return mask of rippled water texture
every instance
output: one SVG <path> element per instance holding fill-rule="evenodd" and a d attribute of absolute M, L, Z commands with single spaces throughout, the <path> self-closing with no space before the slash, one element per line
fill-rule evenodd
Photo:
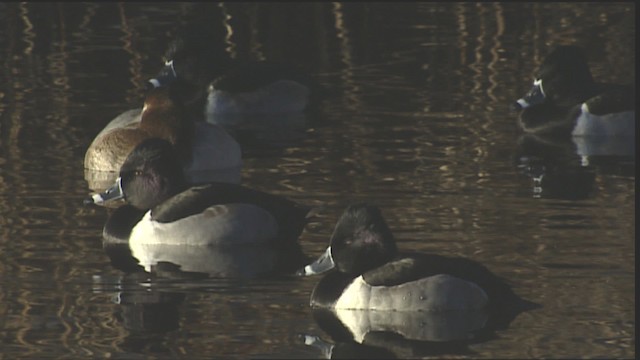
<path fill-rule="evenodd" d="M 91 3 L 0 3 L 0 338 L 0 358 L 322 358 L 322 350 L 305 344 L 299 334 L 313 335 L 330 344 L 341 345 L 320 328 L 307 303 L 317 278 L 233 279 L 219 278 L 155 277 L 124 273 L 103 250 L 101 232 L 110 210 L 81 205 L 89 190 L 83 174 L 83 154 L 95 135 L 118 113 L 141 105 L 144 81 L 159 70 L 167 41 L 176 25 L 193 14 L 221 30 L 218 45 L 237 57 L 288 60 L 309 70 L 325 89 L 319 107 L 301 121 L 256 132 L 242 142 L 244 155 L 243 184 L 323 208 L 299 239 L 306 254 L 315 258 L 325 247 L 339 213 L 350 202 L 366 200 L 379 204 L 402 249 L 472 257 L 509 281 L 520 296 L 543 306 L 524 313 L 490 339 L 444 350 L 436 345 L 387 349 L 402 357 L 541 358 L 631 358 L 635 357 L 634 246 L 635 154 L 579 159 L 573 143 L 547 144 L 521 136 L 507 105 L 528 90 L 534 69 L 554 44 L 585 45 L 594 77 L 599 81 L 626 82 L 635 79 L 635 7 L 633 3 L 293 3 L 289 4 Z"/>

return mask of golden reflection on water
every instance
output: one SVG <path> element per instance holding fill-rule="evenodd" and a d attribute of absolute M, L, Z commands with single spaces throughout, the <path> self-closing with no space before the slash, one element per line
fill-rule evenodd
<path fill-rule="evenodd" d="M 633 357 L 634 176 L 603 172 L 596 173 L 594 195 L 582 201 L 531 198 L 527 182 L 514 172 L 510 159 L 517 134 L 506 104 L 527 88 L 533 70 L 553 44 L 594 44 L 588 50 L 595 78 L 605 81 L 623 81 L 635 77 L 634 4 L 542 3 L 300 4 L 295 22 L 282 4 L 221 4 L 205 8 L 197 4 L 64 4 L 14 3 L 0 5 L 0 56 L 5 65 L 0 75 L 0 263 L 0 315 L 6 337 L 2 352 L 10 357 L 171 355 L 178 357 L 226 355 L 241 358 L 253 354 L 293 353 L 311 356 L 291 336 L 300 331 L 318 332 L 305 307 L 315 280 L 270 283 L 250 282 L 242 290 L 198 282 L 196 291 L 186 285 L 186 299 L 175 307 L 180 327 L 166 336 L 127 327 L 124 319 L 133 310 L 110 300 L 119 291 L 114 281 L 106 293 L 91 292 L 93 274 L 119 279 L 123 274 L 111 267 L 100 245 L 100 231 L 106 217 L 105 210 L 79 207 L 87 189 L 83 179 L 82 156 L 97 130 L 118 113 L 139 104 L 145 78 L 157 70 L 165 42 L 176 20 L 194 11 L 219 11 L 225 46 L 231 54 L 261 58 L 289 58 L 313 70 L 329 91 L 320 114 L 326 123 L 309 129 L 304 139 L 272 156 L 246 158 L 243 180 L 251 186 L 325 208 L 302 236 L 304 251 L 314 257 L 325 245 L 337 215 L 348 201 L 373 200 L 380 204 L 403 248 L 474 257 L 517 285 L 517 292 L 546 306 L 540 311 L 524 314 L 498 339 L 473 348 L 481 357 Z"/>

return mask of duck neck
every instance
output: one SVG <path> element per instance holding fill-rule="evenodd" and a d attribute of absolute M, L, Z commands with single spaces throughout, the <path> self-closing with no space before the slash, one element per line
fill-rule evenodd
<path fill-rule="evenodd" d="M 152 90 L 148 95 L 141 116 L 141 121 L 140 128 L 147 132 L 153 137 L 157 137 L 167 140 L 173 144 L 177 152 L 183 161 L 187 164 L 191 159 L 191 136 L 194 130 L 194 123 L 188 115 L 182 103 L 173 95 L 170 87 L 162 87 Z"/>
<path fill-rule="evenodd" d="M 158 204 L 160 204 L 185 190 L 187 188 L 187 184 L 185 179 L 182 173 L 182 169 L 175 169 L 175 173 L 170 174 L 163 177 L 159 177 L 158 180 L 164 182 L 164 184 L 162 184 L 157 188 L 161 189 L 153 198 L 153 203 L 149 203 L 149 205 L 143 207 L 149 208 L 153 208 Z"/>

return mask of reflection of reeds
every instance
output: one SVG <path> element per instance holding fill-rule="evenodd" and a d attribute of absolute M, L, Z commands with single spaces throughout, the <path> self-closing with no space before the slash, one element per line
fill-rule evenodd
<path fill-rule="evenodd" d="M 343 11 L 343 4 L 335 1 L 332 5 L 335 28 L 340 50 L 339 55 L 344 66 L 340 74 L 341 85 L 346 89 L 344 105 L 350 110 L 355 111 L 362 109 L 362 103 L 358 95 L 360 91 L 359 85 L 354 79 L 354 75 L 353 70 L 354 66 L 352 53 L 352 49 L 348 25 L 347 25 Z"/>
<path fill-rule="evenodd" d="M 232 17 L 227 10 L 226 5 L 223 1 L 218 4 L 223 16 L 223 25 L 226 29 L 225 42 L 227 45 L 226 49 L 232 59 L 237 57 L 236 45 L 232 39 L 234 35 L 234 31 L 231 23 Z"/>
<path fill-rule="evenodd" d="M 491 192 L 503 188 L 501 196 L 512 196 L 514 177 L 506 161 L 510 134 L 503 134 L 505 117 L 494 117 L 515 87 L 528 85 L 532 73 L 553 44 L 572 42 L 593 46 L 590 58 L 596 79 L 627 81 L 635 77 L 635 40 L 633 4 L 554 3 L 420 4 L 417 18 L 412 3 L 389 7 L 372 4 L 314 3 L 298 14 L 300 21 L 287 21 L 292 13 L 273 4 L 228 4 L 212 7 L 227 14 L 212 26 L 227 26 L 226 45 L 232 53 L 247 49 L 251 56 L 278 60 L 294 54 L 304 67 L 310 63 L 330 74 L 321 79 L 331 91 L 326 126 L 312 129 L 312 136 L 298 147 L 287 149 L 284 155 L 246 160 L 245 183 L 307 203 L 329 205 L 329 213 L 319 226 L 321 234 L 313 238 L 324 241 L 344 202 L 354 198 L 379 200 L 397 235 L 415 248 L 470 255 L 476 251 L 480 259 L 505 261 L 498 273 L 528 277 L 530 282 L 519 287 L 548 296 L 558 289 L 546 277 L 551 271 L 543 265 L 558 260 L 578 262 L 591 251 L 601 251 L 601 265 L 625 277 L 634 257 L 614 238 L 609 249 L 558 237 L 557 225 L 565 223 L 566 212 L 578 211 L 567 203 L 533 202 L 527 198 L 504 209 Z M 20 357 L 127 357 L 133 344 L 145 347 L 135 354 L 156 354 L 152 348 L 161 342 L 162 350 L 183 356 L 207 354 L 265 354 L 294 331 L 291 319 L 300 319 L 313 282 L 296 283 L 305 293 L 280 294 L 287 285 L 276 283 L 259 291 L 274 296 L 257 305 L 246 298 L 246 292 L 193 291 L 180 312 L 181 330 L 149 340 L 127 330 L 120 319 L 120 306 L 109 302 L 109 295 L 88 293 L 86 281 L 94 274 L 112 271 L 99 245 L 103 211 L 79 207 L 85 184 L 82 178 L 82 157 L 96 127 L 126 105 L 138 102 L 143 76 L 157 69 L 144 67 L 146 59 L 159 59 L 165 33 L 177 23 L 176 16 L 198 8 L 177 3 L 141 4 L 82 3 L 74 4 L 6 3 L 0 16 L 1 75 L 0 92 L 0 277 L 0 316 L 5 334 L 3 352 Z M 580 224 L 594 220 L 596 227 L 614 235 L 621 223 L 625 242 L 633 236 L 633 184 L 614 176 L 599 176 L 596 182 L 600 195 L 580 208 Z M 403 43 L 416 48 L 395 50 L 393 64 L 384 53 L 379 63 L 368 62 L 379 36 L 389 26 L 421 26 Z M 594 337 L 612 333 L 622 345 L 609 347 L 612 356 L 626 356 L 633 328 L 607 324 L 582 328 Z M 618 283 L 614 280 L 589 289 L 593 303 L 626 306 L 624 289 L 611 291 Z M 415 82 L 404 65 L 428 65 L 429 81 Z M 549 355 L 534 346 L 550 339 L 542 335 L 527 342 L 533 357 Z M 389 24 L 367 24 L 354 14 L 366 6 L 370 18 L 387 20 Z M 576 296 L 549 299 L 577 305 Z M 129 67 L 103 75 L 120 61 Z M 114 57 L 97 65 L 91 62 L 103 54 Z M 299 34 L 314 34 L 317 38 L 299 40 Z M 281 298 L 292 302 L 272 308 Z M 510 58 L 500 61 L 503 49 Z M 528 266 L 510 266 L 520 260 Z M 599 272 L 597 267 L 577 271 Z M 562 354 L 558 341 L 551 344 Z M 582 331 L 576 322 L 570 330 Z"/>
<path fill-rule="evenodd" d="M 33 49 L 34 45 L 33 39 L 35 38 L 35 34 L 33 32 L 33 25 L 29 18 L 27 6 L 27 3 L 20 3 L 19 8 L 20 6 L 20 18 L 24 21 L 25 27 L 23 30 L 24 35 L 23 40 L 28 46 L 24 49 L 24 55 L 30 55 Z"/>
<path fill-rule="evenodd" d="M 78 38 L 82 40 L 86 43 L 88 42 L 93 31 L 93 26 L 91 26 L 95 16 L 96 16 L 96 11 L 98 7 L 96 4 L 86 4 L 86 10 L 85 14 L 82 18 L 82 20 L 78 26 L 78 31 L 73 34 Z"/>
<path fill-rule="evenodd" d="M 479 113 L 484 103 L 483 99 L 484 89 L 484 84 L 483 80 L 485 75 L 486 68 L 486 64 L 483 58 L 483 51 L 485 51 L 485 38 L 488 32 L 486 21 L 487 23 L 487 11 L 486 6 L 482 6 L 482 4 L 476 3 L 476 8 L 471 10 L 475 12 L 479 27 L 475 33 L 475 47 L 473 48 L 474 58 L 474 62 L 468 66 L 473 70 L 472 82 L 473 86 L 470 90 L 472 100 L 469 104 L 468 110 L 472 113 Z"/>
<path fill-rule="evenodd" d="M 499 100 L 493 92 L 500 86 L 498 78 L 498 72 L 500 71 L 499 64 L 501 58 L 500 53 L 504 50 L 502 47 L 501 39 L 504 34 L 505 26 L 503 9 L 500 3 L 492 3 L 495 13 L 495 24 L 496 28 L 493 34 L 491 43 L 494 45 L 490 47 L 491 58 L 486 67 L 490 70 L 487 77 L 489 84 L 487 91 L 487 95 L 491 100 L 492 103 L 499 103 Z"/>
<path fill-rule="evenodd" d="M 250 31 L 249 32 L 249 50 L 253 58 L 260 60 L 265 60 L 266 58 L 263 52 L 263 46 L 260 40 L 259 33 L 260 35 L 259 19 L 260 21 L 259 12 L 259 5 L 254 5 L 248 7 L 248 23 Z"/>
<path fill-rule="evenodd" d="M 122 49 L 130 55 L 128 60 L 130 75 L 131 73 L 130 81 L 133 86 L 132 88 L 127 89 L 127 96 L 126 98 L 129 103 L 133 103 L 140 100 L 140 95 L 144 88 L 144 79 L 142 73 L 142 56 L 137 46 L 137 39 L 139 36 L 134 26 L 130 26 L 130 23 L 125 11 L 125 5 L 122 3 L 118 3 L 118 11 L 121 25 L 120 28 L 123 34 L 119 39 L 122 41 Z"/>

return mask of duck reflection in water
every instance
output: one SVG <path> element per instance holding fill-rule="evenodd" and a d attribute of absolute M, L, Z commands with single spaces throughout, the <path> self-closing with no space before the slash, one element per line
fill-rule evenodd
<path fill-rule="evenodd" d="M 535 198 L 542 198 L 572 200 L 583 200 L 593 196 L 596 189 L 595 185 L 597 175 L 612 175 L 630 177 L 635 176 L 635 155 L 605 154 L 590 156 L 582 156 L 576 153 L 575 143 L 570 141 L 553 141 L 530 134 L 524 134 L 518 140 L 513 159 L 515 166 L 521 174 L 530 178 L 532 187 L 529 193 Z"/>
<path fill-rule="evenodd" d="M 186 293 L 159 289 L 155 286 L 149 286 L 154 280 L 150 274 L 140 271 L 123 274 L 117 277 L 96 275 L 93 278 L 93 293 L 112 293 L 112 302 L 118 304 L 116 318 L 122 322 L 123 326 L 134 334 L 142 333 L 149 334 L 155 333 L 160 334 L 179 329 L 179 307 L 185 299 Z"/>
<path fill-rule="evenodd" d="M 122 197 L 127 203 L 114 210 L 103 228 L 103 246 L 114 267 L 125 273 L 116 282 L 114 301 L 120 305 L 122 319 L 125 327 L 136 333 L 162 333 L 177 329 L 179 316 L 178 309 L 185 296 L 183 292 L 167 291 L 165 282 L 179 282 L 180 288 L 208 286 L 202 280 L 209 278 L 249 278 L 290 273 L 307 261 L 296 240 L 311 214 L 310 209 L 283 198 L 234 184 L 214 183 L 197 186 L 187 186 L 179 159 L 169 141 L 153 138 L 144 141 L 134 148 L 122 165 L 118 179 L 112 188 L 85 200 L 85 204 L 113 201 Z M 134 338 L 129 338 L 132 347 L 137 343 Z M 109 283 L 98 279 L 102 287 Z"/>
<path fill-rule="evenodd" d="M 330 359 L 367 358 L 387 359 L 392 358 L 407 358 L 442 355 L 473 355 L 468 345 L 488 341 L 496 337 L 494 332 L 486 327 L 487 312 L 458 312 L 454 311 L 436 312 L 427 311 L 417 312 L 362 310 L 342 310 L 314 309 L 313 316 L 319 327 L 331 337 L 332 342 L 326 341 L 315 335 L 301 334 L 301 340 L 304 344 L 317 348 L 325 357 Z"/>
<path fill-rule="evenodd" d="M 270 277 L 290 274 L 308 259 L 303 253 L 299 246 L 293 246 L 286 249 L 276 249 L 272 247 L 255 245 L 249 246 L 227 247 L 154 244 L 136 244 L 132 246 L 122 243 L 114 243 L 104 238 L 103 247 L 110 260 L 113 267 L 127 273 L 132 273 L 140 271 L 151 273 L 160 278 L 183 279 L 195 280 L 209 278 L 242 278 L 246 279 L 262 277 Z"/>
<path fill-rule="evenodd" d="M 316 261 L 300 270 L 298 275 L 310 275 L 328 272 L 318 283 L 312 292 L 310 301 L 318 325 L 340 343 L 350 344 L 358 348 L 362 345 L 382 347 L 399 357 L 405 357 L 409 351 L 411 356 L 435 353 L 454 353 L 463 351 L 468 343 L 485 341 L 492 338 L 495 330 L 506 329 L 514 318 L 521 312 L 540 306 L 518 297 L 505 282 L 482 265 L 469 259 L 445 257 L 433 254 L 398 253 L 394 238 L 379 209 L 373 205 L 361 203 L 348 206 L 337 222 L 328 248 Z M 308 345 L 321 345 L 319 339 L 306 335 L 302 337 Z"/>
<path fill-rule="evenodd" d="M 516 167 L 521 174 L 531 179 L 530 195 L 535 198 L 544 198 L 574 200 L 584 200 L 593 194 L 595 186 L 596 168 L 584 159 L 576 155 L 574 151 L 574 146 L 572 142 L 550 142 L 535 136 L 526 134 L 519 138 L 514 157 L 514 162 Z"/>
<path fill-rule="evenodd" d="M 513 108 L 520 111 L 518 121 L 519 126 L 525 134 L 520 139 L 516 156 L 517 165 L 523 173 L 533 179 L 535 197 L 544 197 L 576 200 L 588 198 L 592 191 L 595 181 L 594 163 L 602 161 L 609 163 L 620 161 L 635 160 L 635 86 L 629 85 L 596 83 L 592 76 L 583 49 L 575 46 L 558 46 L 545 59 L 536 72 L 532 89 L 514 104 Z"/>

